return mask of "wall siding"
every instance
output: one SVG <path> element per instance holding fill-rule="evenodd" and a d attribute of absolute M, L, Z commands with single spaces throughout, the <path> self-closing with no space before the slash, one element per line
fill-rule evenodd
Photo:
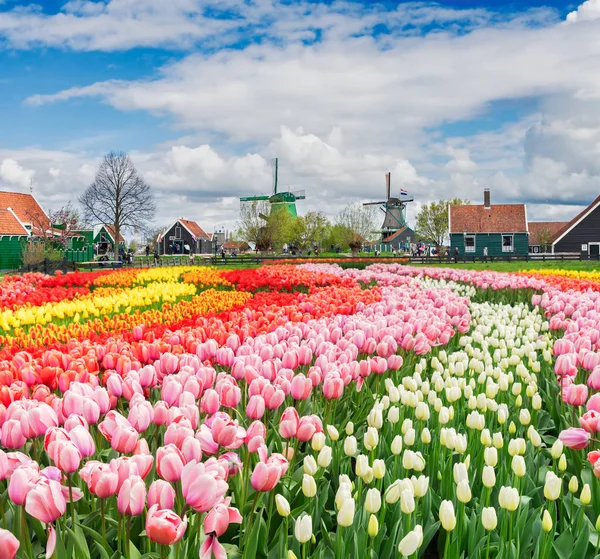
<path fill-rule="evenodd" d="M 554 252 L 581 252 L 581 244 L 588 244 L 591 242 L 600 242 L 600 206 L 585 218 L 560 240 L 554 246 Z"/>
<path fill-rule="evenodd" d="M 7 271 L 17 270 L 21 266 L 22 242 L 25 242 L 26 238 L 24 237 L 10 236 L 0 237 L 0 270 Z"/>
<path fill-rule="evenodd" d="M 514 249 L 513 252 L 502 252 L 502 234 L 498 233 L 475 233 L 476 241 L 475 252 L 466 253 L 466 256 L 473 256 L 482 257 L 484 247 L 488 246 L 488 256 L 492 257 L 523 256 L 528 254 L 528 233 L 514 233 L 513 245 Z M 458 247 L 460 258 L 465 255 L 464 244 L 464 233 L 453 233 L 451 236 L 451 255 L 454 255 L 455 248 Z"/>

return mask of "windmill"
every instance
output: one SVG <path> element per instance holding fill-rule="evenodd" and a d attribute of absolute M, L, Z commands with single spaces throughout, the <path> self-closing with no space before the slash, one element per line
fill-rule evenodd
<path fill-rule="evenodd" d="M 392 197 L 391 192 L 391 174 L 389 171 L 386 175 L 386 199 L 382 201 L 364 203 L 365 206 L 375 205 L 380 206 L 380 209 L 385 215 L 383 224 L 381 228 L 382 240 L 407 227 L 406 216 L 406 204 L 415 200 L 411 197 L 408 197 L 408 193 L 402 188 L 400 194 L 402 198 Z"/>
<path fill-rule="evenodd" d="M 262 195 L 246 196 L 240 197 L 240 202 L 267 201 L 271 204 L 271 214 L 277 211 L 284 210 L 288 211 L 293 217 L 297 217 L 296 200 L 306 199 L 305 190 L 297 191 L 282 191 L 278 190 L 278 158 L 271 160 L 273 175 L 273 191 L 271 195 Z M 264 220 L 267 216 L 261 215 Z"/>

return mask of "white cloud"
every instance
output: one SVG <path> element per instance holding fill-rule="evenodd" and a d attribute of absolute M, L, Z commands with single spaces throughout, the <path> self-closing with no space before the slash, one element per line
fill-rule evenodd
<path fill-rule="evenodd" d="M 23 188 L 29 187 L 33 178 L 35 171 L 23 168 L 15 159 L 7 158 L 0 163 L 0 179 L 6 183 Z"/>
<path fill-rule="evenodd" d="M 578 7 L 576 11 L 570 12 L 567 16 L 567 22 L 572 23 L 580 21 L 592 20 L 600 18 L 600 0 L 587 0 Z"/>

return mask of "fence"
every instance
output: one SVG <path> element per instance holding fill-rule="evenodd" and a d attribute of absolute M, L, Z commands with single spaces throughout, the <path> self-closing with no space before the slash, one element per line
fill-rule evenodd
<path fill-rule="evenodd" d="M 501 262 L 550 262 L 573 261 L 583 261 L 587 260 L 600 261 L 599 255 L 589 256 L 584 253 L 546 253 L 544 254 L 533 254 L 519 255 L 487 256 L 489 257 L 462 254 L 456 260 L 452 255 L 442 256 L 430 256 L 410 257 L 410 264 L 444 264 L 465 263 L 473 263 L 478 262 L 482 263 Z"/>
<path fill-rule="evenodd" d="M 64 273 L 70 271 L 74 271 L 78 268 L 75 262 L 64 259 L 65 260 L 52 260 L 46 259 L 34 264 L 30 264 L 22 266 L 19 271 L 22 273 L 33 272 L 48 274 L 53 274 L 60 270 Z"/>

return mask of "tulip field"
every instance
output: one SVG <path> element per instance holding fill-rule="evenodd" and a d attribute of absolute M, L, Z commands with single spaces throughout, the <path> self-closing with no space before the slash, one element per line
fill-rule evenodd
<path fill-rule="evenodd" d="M 256 269 L 228 270 L 197 266 L 3 277 L 0 287 L 0 558 L 111 559 L 232 559 L 519 558 L 600 558 L 600 273 L 546 270 L 511 273 L 407 266 L 401 263 L 375 264 L 362 269 L 344 269 L 333 263 L 307 263 L 297 266 L 282 262 Z"/>

